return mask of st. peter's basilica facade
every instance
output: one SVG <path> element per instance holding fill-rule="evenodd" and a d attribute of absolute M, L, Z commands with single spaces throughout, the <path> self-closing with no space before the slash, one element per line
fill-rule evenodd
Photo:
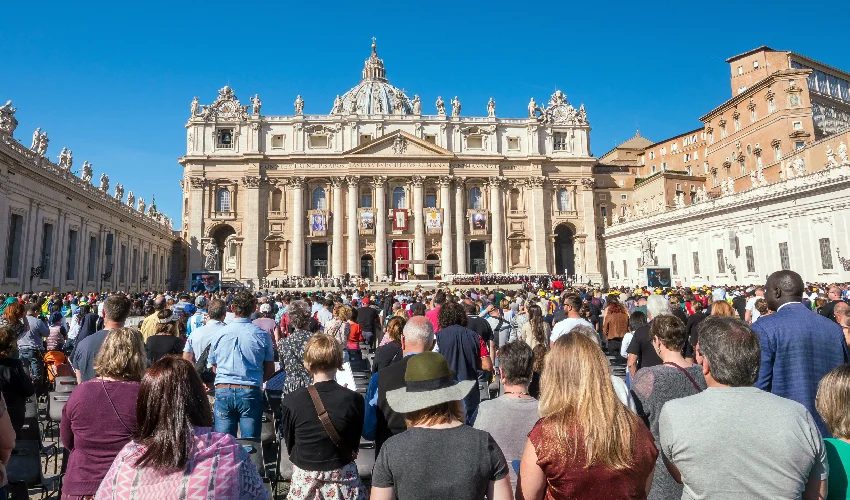
<path fill-rule="evenodd" d="M 179 160 L 183 167 L 183 236 L 188 246 L 185 264 L 189 271 L 221 270 L 223 282 L 253 287 L 279 276 L 358 275 L 372 279 L 400 279 L 480 272 L 568 273 L 583 281 L 601 282 L 593 193 L 592 168 L 596 161 L 590 154 L 589 127 L 584 107 L 574 108 L 560 90 L 545 103 L 530 102 L 526 118 L 497 118 L 495 101 L 480 104 L 486 116 L 463 116 L 460 100 L 447 96 L 427 104 L 390 84 L 374 44 L 357 85 L 331 102 L 329 114 L 306 114 L 304 98 L 297 96 L 291 116 L 263 116 L 259 95 L 243 106 L 229 86 L 222 88 L 213 104 L 202 106 L 195 98 L 187 128 L 187 154 Z"/>

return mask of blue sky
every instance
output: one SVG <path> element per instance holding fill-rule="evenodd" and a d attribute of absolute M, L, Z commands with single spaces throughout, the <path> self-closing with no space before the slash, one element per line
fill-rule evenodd
<path fill-rule="evenodd" d="M 28 146 L 34 129 L 39 126 L 49 133 L 52 160 L 65 145 L 74 151 L 76 170 L 85 159 L 93 163 L 96 179 L 102 171 L 148 201 L 155 193 L 158 207 L 179 221 L 181 168 L 176 159 L 185 152 L 185 125 L 193 95 L 206 105 L 214 100 L 218 89 L 229 83 L 245 105 L 255 92 L 263 99 L 263 114 L 292 114 L 295 95 L 303 95 L 306 113 L 328 113 L 334 98 L 356 84 L 374 35 L 391 83 L 423 98 L 423 111 L 432 113 L 437 95 L 460 97 L 465 115 L 485 115 L 488 97 L 496 99 L 498 117 L 523 117 L 530 96 L 543 103 L 559 87 L 574 105 L 585 104 L 592 128 L 591 149 L 596 157 L 633 135 L 638 124 L 642 135 L 656 141 L 700 126 L 697 118 L 731 96 L 727 58 L 762 45 L 798 52 L 838 68 L 850 71 L 850 53 L 839 22 L 829 23 L 829 15 L 798 2 L 780 0 L 772 2 L 715 4 L 709 11 L 699 2 L 586 2 L 577 4 L 491 1 L 458 3 L 312 2 L 6 2 L 0 34 L 0 100 L 13 99 L 20 124 L 15 136 Z"/>

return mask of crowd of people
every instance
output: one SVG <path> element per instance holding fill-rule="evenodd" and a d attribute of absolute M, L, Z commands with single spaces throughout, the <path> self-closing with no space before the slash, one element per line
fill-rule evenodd
<path fill-rule="evenodd" d="M 78 381 L 61 414 L 60 441 L 67 452 L 62 499 L 212 498 L 237 499 L 269 498 L 263 480 L 239 439 L 260 439 L 268 392 L 282 396 L 276 431 L 293 470 L 287 498 L 640 499 L 847 499 L 850 462 L 850 287 L 807 283 L 793 271 L 779 271 L 760 286 L 603 289 L 572 284 L 562 276 L 478 276 L 475 286 L 370 290 L 339 286 L 319 291 L 104 294 L 17 294 L 2 299 L 0 314 L 0 499 L 5 498 L 6 468 L 24 420 L 26 400 L 43 394 L 55 376 L 72 373 Z M 376 457 L 370 480 L 362 478 L 356 463 L 362 440 L 374 441 Z M 344 380 L 354 371 L 369 374 L 364 395 Z M 525 285 L 516 290 L 501 289 L 507 282 Z"/>

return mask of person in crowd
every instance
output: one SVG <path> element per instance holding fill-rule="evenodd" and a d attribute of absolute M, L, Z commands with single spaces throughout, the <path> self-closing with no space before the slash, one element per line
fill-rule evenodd
<path fill-rule="evenodd" d="M 566 313 L 566 319 L 554 324 L 550 338 L 550 343 L 556 341 L 558 337 L 567 333 L 572 330 L 575 326 L 583 325 L 593 327 L 592 323 L 581 317 L 582 301 L 580 297 L 576 295 L 568 295 L 563 300 L 563 306 Z"/>
<path fill-rule="evenodd" d="M 727 301 L 723 300 L 717 300 L 712 303 L 710 307 L 710 316 L 739 317 L 735 310 Z"/>
<path fill-rule="evenodd" d="M 157 295 L 154 301 L 154 310 L 150 315 L 146 316 L 142 323 L 141 328 L 142 333 L 145 340 L 156 333 L 156 326 L 158 323 L 158 312 L 166 308 L 169 308 L 167 299 L 162 295 Z"/>
<path fill-rule="evenodd" d="M 334 319 L 333 309 L 334 307 L 334 303 L 332 299 L 326 299 L 323 303 L 323 307 L 316 314 L 316 318 L 320 325 L 323 332 L 327 327 L 327 323 Z"/>
<path fill-rule="evenodd" d="M 646 312 L 648 324 L 636 330 L 629 345 L 627 363 L 627 370 L 633 380 L 637 371 L 642 368 L 662 364 L 662 361 L 655 349 L 650 332 L 651 322 L 658 316 L 670 314 L 669 303 L 665 298 L 660 295 L 652 295 L 647 299 L 646 306 Z"/>
<path fill-rule="evenodd" d="M 835 305 L 834 310 L 834 314 L 837 323 L 842 329 L 845 338 L 845 342 L 850 348 L 850 304 L 842 302 Z"/>
<path fill-rule="evenodd" d="M 518 462 L 522 458 L 527 436 L 539 418 L 538 411 L 538 401 L 528 392 L 533 372 L 534 356 L 532 348 L 526 342 L 510 342 L 500 350 L 500 361 L 501 365 L 499 373 L 503 390 L 502 396 L 495 399 L 481 402 L 474 427 L 489 433 L 503 452 L 508 463 Z M 511 488 L 516 489 L 516 473 L 510 467 Z M 539 344 L 545 348 L 544 342 Z"/>
<path fill-rule="evenodd" d="M 281 365 L 286 374 L 286 378 L 283 390 L 284 395 L 288 394 L 311 384 L 312 379 L 310 374 L 304 366 L 304 354 L 308 341 L 313 334 L 306 330 L 310 316 L 310 307 L 304 300 L 291 301 L 288 309 L 289 323 L 294 329 L 293 333 L 279 342 L 278 349 Z"/>
<path fill-rule="evenodd" d="M 110 331 L 104 339 L 94 361 L 95 378 L 84 382 L 74 389 L 62 411 L 60 426 L 60 435 L 63 446 L 69 451 L 66 473 L 63 480 L 63 496 L 75 499 L 85 496 L 94 495 L 116 456 L 137 432 L 136 407 L 140 381 L 147 367 L 144 345 L 140 331 L 134 328 L 120 327 Z"/>
<path fill-rule="evenodd" d="M 494 332 L 488 321 L 479 316 L 478 308 L 472 300 L 466 299 L 460 304 L 467 316 L 467 328 L 479 334 L 485 345 L 489 353 L 491 366 L 495 365 L 496 347 L 496 343 L 494 339 Z M 490 373 L 483 370 L 479 370 L 478 377 L 480 384 L 488 384 L 491 378 Z"/>
<path fill-rule="evenodd" d="M 634 401 L 624 381 L 619 377 L 611 373 L 610 380 L 615 393 L 622 403 L 632 411 L 636 410 Z M 600 337 L 594 328 L 583 325 L 579 325 L 569 332 L 570 333 L 585 335 L 601 348 Z"/>
<path fill-rule="evenodd" d="M 31 302 L 25 306 L 25 313 L 24 320 L 26 327 L 22 336 L 18 338 L 18 350 L 20 358 L 30 365 L 31 372 L 35 380 L 40 380 L 42 364 L 40 358 L 44 352 L 44 338 L 49 335 L 49 329 L 46 323 L 38 317 L 41 313 L 41 306 L 35 302 Z M 7 310 L 14 309 L 11 305 Z"/>
<path fill-rule="evenodd" d="M 89 303 L 90 307 L 89 312 L 84 316 L 80 331 L 77 337 L 77 343 L 81 342 L 89 336 L 94 334 L 100 330 L 99 323 L 100 325 L 102 311 L 105 306 L 105 302 L 102 301 L 96 304 L 93 301 Z"/>
<path fill-rule="evenodd" d="M 619 355 L 622 340 L 629 329 L 629 315 L 616 296 L 611 296 L 606 307 L 603 322 L 603 334 L 607 342 L 608 355 Z"/>
<path fill-rule="evenodd" d="M 752 325 L 759 338 L 762 351 L 760 368 L 755 383 L 756 387 L 785 398 L 799 402 L 812 414 L 822 435 L 830 437 L 829 432 L 815 408 L 817 385 L 821 378 L 832 369 L 849 361 L 850 356 L 841 327 L 825 317 L 811 311 L 801 304 L 804 284 L 800 275 L 792 271 L 777 271 L 768 277 L 765 295 L 769 308 L 776 312 L 761 319 Z"/>
<path fill-rule="evenodd" d="M 177 321 L 177 315 L 170 310 L 158 311 L 158 316 L 157 330 L 156 334 L 148 338 L 145 344 L 148 362 L 151 365 L 166 355 L 182 353 L 184 346 L 184 342 L 182 338 L 178 336 Z"/>
<path fill-rule="evenodd" d="M 670 305 L 671 315 L 679 319 L 683 324 L 687 322 L 687 315 L 682 306 L 680 298 L 675 295 L 671 295 L 668 300 Z"/>
<path fill-rule="evenodd" d="M 76 345 L 77 339 L 80 332 L 85 315 L 89 313 L 90 309 L 88 305 L 86 304 L 77 306 L 75 311 L 72 305 L 72 315 L 69 324 L 67 340 L 67 348 L 70 350 Z"/>
<path fill-rule="evenodd" d="M 136 299 L 132 301 L 130 312 L 126 321 L 125 322 L 125 327 L 132 327 L 139 328 L 144 320 L 144 302 L 140 299 Z"/>
<path fill-rule="evenodd" d="M 404 377 L 405 387 L 389 391 L 386 396 L 390 406 L 395 412 L 404 414 L 408 429 L 389 438 L 378 453 L 372 476 L 371 500 L 455 498 L 505 500 L 512 498 L 508 467 L 502 452 L 489 433 L 464 425 L 466 414 L 461 401 L 469 392 L 475 392 L 475 379 L 456 380 L 444 355 L 433 352 L 425 352 L 411 357 L 407 363 Z M 441 326 L 446 325 L 447 309 L 458 305 L 448 303 L 442 306 L 439 317 Z"/>
<path fill-rule="evenodd" d="M 64 348 L 67 336 L 67 331 L 63 324 L 63 318 L 61 312 L 56 311 L 51 313 L 48 320 L 48 327 L 49 333 L 45 342 L 47 351 L 56 350 L 61 350 Z"/>
<path fill-rule="evenodd" d="M 8 486 L 7 467 L 9 463 L 10 457 L 16 444 L 16 434 L 13 428 L 6 406 L 5 398 L 0 394 L 0 498 L 5 500 L 8 496 Z"/>
<path fill-rule="evenodd" d="M 746 305 L 746 310 L 744 320 L 751 324 L 755 322 L 758 318 L 760 314 L 758 310 L 755 307 L 756 302 L 764 297 L 765 291 L 763 287 L 756 287 L 751 296 L 748 297 Z"/>
<path fill-rule="evenodd" d="M 708 316 L 704 313 L 704 309 L 702 303 L 698 301 L 694 301 L 692 307 L 694 312 L 688 317 L 685 323 L 685 329 L 686 339 L 683 355 L 688 360 L 693 361 L 694 357 L 694 347 L 696 344 L 698 337 L 698 325 Z"/>
<path fill-rule="evenodd" d="M 400 317 L 393 317 L 387 324 L 384 335 L 389 337 L 390 341 L 377 349 L 373 360 L 372 373 L 376 373 L 381 369 L 401 360 L 403 356 L 403 351 L 401 341 L 402 332 L 406 321 Z"/>
<path fill-rule="evenodd" d="M 631 390 L 636 401 L 637 414 L 644 420 L 653 435 L 656 447 L 660 447 L 658 418 L 661 410 L 665 403 L 671 400 L 698 394 L 707 388 L 701 367 L 686 360 L 682 354 L 682 347 L 686 341 L 685 326 L 680 319 L 672 315 L 661 315 L 651 323 L 650 330 L 653 344 L 663 363 L 640 370 L 631 383 Z M 668 472 L 660 455 L 655 466 L 653 484 L 647 498 L 659 500 L 682 497 L 682 488 Z"/>
<path fill-rule="evenodd" d="M 153 365 L 145 374 L 138 389 L 137 416 L 133 423 L 138 428 L 131 441 L 121 449 L 98 488 L 95 500 L 135 500 L 159 498 L 192 498 L 200 491 L 204 498 L 252 500 L 267 500 L 269 496 L 258 473 L 247 452 L 233 436 L 212 430 L 213 416 L 203 385 L 193 365 L 177 356 L 166 356 Z"/>
<path fill-rule="evenodd" d="M 252 323 L 267 332 L 272 346 L 275 347 L 281 338 L 280 328 L 274 319 L 273 305 L 269 303 L 264 303 L 259 306 L 259 317 L 253 320 Z"/>
<path fill-rule="evenodd" d="M 369 298 L 362 298 L 361 305 L 357 310 L 356 321 L 360 327 L 364 342 L 370 345 L 370 349 L 374 349 L 375 338 L 381 331 L 380 327 L 381 323 L 377 310 L 371 306 Z"/>
<path fill-rule="evenodd" d="M 767 302 L 764 298 L 761 298 L 755 302 L 755 309 L 759 314 L 758 318 L 772 314 L 768 307 Z"/>
<path fill-rule="evenodd" d="M 215 428 L 217 432 L 230 434 L 236 437 L 237 425 L 243 438 L 260 438 L 262 422 L 263 402 L 261 389 L 264 381 L 274 374 L 274 353 L 268 333 L 251 323 L 250 316 L 256 308 L 256 299 L 252 293 L 247 291 L 241 291 L 235 294 L 232 301 L 235 318 L 219 330 L 219 338 L 212 345 L 208 360 L 215 370 Z"/>
<path fill-rule="evenodd" d="M 11 325 L 0 326 L 0 390 L 3 396 L 8 414 L 16 434 L 19 434 L 24 424 L 26 409 L 26 401 L 35 394 L 35 387 L 31 378 L 25 371 L 22 360 L 18 359 L 17 350 L 17 330 Z"/>
<path fill-rule="evenodd" d="M 823 439 L 829 468 L 827 500 L 839 499 L 844 500 L 850 497 L 850 485 L 848 481 L 850 474 L 850 405 L 850 365 L 846 364 L 833 369 L 819 381 L 816 403 L 817 410 L 833 437 Z M 836 317 L 837 307 L 842 304 L 836 304 Z"/>
<path fill-rule="evenodd" d="M 352 369 L 360 371 L 365 370 L 366 361 L 363 360 L 362 353 L 360 349 L 360 343 L 365 340 L 362 334 L 362 328 L 357 320 L 359 309 L 352 306 L 345 306 L 349 308 L 349 318 L 348 322 L 349 328 L 349 334 L 345 344 L 349 362 Z"/>
<path fill-rule="evenodd" d="M 731 305 L 740 319 L 744 320 L 746 316 L 746 311 L 747 297 L 739 291 L 736 291 L 732 294 L 733 298 L 731 302 Z"/>
<path fill-rule="evenodd" d="M 474 332 L 465 327 L 466 321 L 466 314 L 462 307 L 455 303 L 446 303 L 441 308 L 439 319 L 440 330 L 435 333 L 438 351 L 445 357 L 458 380 L 478 380 L 478 370 L 488 371 L 492 369 L 489 354 L 483 340 Z M 477 389 L 469 392 L 464 399 L 464 403 L 466 414 L 466 424 L 473 425 L 481 395 Z"/>
<path fill-rule="evenodd" d="M 427 305 L 420 303 L 410 305 L 410 316 L 425 316 L 427 312 Z"/>
<path fill-rule="evenodd" d="M 110 331 L 114 329 L 123 327 L 131 306 L 131 301 L 122 295 L 116 294 L 107 298 L 104 304 L 104 329 L 97 332 L 78 342 L 71 357 L 71 364 L 75 371 L 79 384 L 95 378 L 95 358 Z"/>
<path fill-rule="evenodd" d="M 645 499 L 652 483 L 653 472 L 658 452 L 653 443 L 653 437 L 640 418 L 623 405 L 616 395 L 610 380 L 609 362 L 597 343 L 589 336 L 572 331 L 555 341 L 547 358 L 543 376 L 539 412 L 541 419 L 530 432 L 521 461 L 516 498 L 530 500 L 562 498 L 581 499 L 618 498 Z"/>
<path fill-rule="evenodd" d="M 543 319 L 542 311 L 537 304 L 533 304 L 526 307 L 528 319 L 523 325 L 520 334 L 520 338 L 533 350 L 536 346 L 541 344 L 548 348 L 551 334 L 551 330 L 549 326 Z"/>
<path fill-rule="evenodd" d="M 834 314 L 834 309 L 837 304 L 843 302 L 843 293 L 841 289 L 838 285 L 833 284 L 828 287 L 827 292 L 827 303 L 819 309 L 819 314 L 835 322 L 836 318 Z"/>
<path fill-rule="evenodd" d="M 493 352 L 495 361 L 495 366 L 498 366 L 498 350 L 512 340 L 512 331 L 511 322 L 503 317 L 503 311 L 501 308 L 491 304 L 485 308 L 481 315 L 489 325 L 493 333 L 491 340 L 495 346 L 495 352 Z"/>
<path fill-rule="evenodd" d="M 395 412 L 388 403 L 386 397 L 387 392 L 404 387 L 404 376 L 408 361 L 413 355 L 431 351 L 435 342 L 435 337 L 433 327 L 425 317 L 414 317 L 405 323 L 401 340 L 403 356 L 399 362 L 391 364 L 371 376 L 365 399 L 366 404 L 362 437 L 368 440 L 375 440 L 376 455 L 385 441 L 394 435 L 403 432 L 406 428 L 404 414 Z"/>
<path fill-rule="evenodd" d="M 221 329 L 226 325 L 224 321 L 227 311 L 226 303 L 220 299 L 214 299 L 209 302 L 207 313 L 209 318 L 204 325 L 195 329 L 186 341 L 183 351 L 183 358 L 193 364 L 199 361 L 206 351 L 208 359 L 210 346 L 219 338 Z"/>
<path fill-rule="evenodd" d="M 207 308 L 209 302 L 205 296 L 201 295 L 195 299 L 195 304 L 196 310 L 188 319 L 186 329 L 187 336 L 190 336 L 199 328 L 203 327 L 209 316 Z"/>
<path fill-rule="evenodd" d="M 366 489 L 361 480 L 354 459 L 358 452 L 364 417 L 364 398 L 358 393 L 339 385 L 335 380 L 336 373 L 343 366 L 343 353 L 341 345 L 330 335 L 320 333 L 310 337 L 304 352 L 304 363 L 313 380 L 311 385 L 297 389 L 283 398 L 280 431 L 293 467 L 289 499 L 335 498 L 343 499 L 354 498 L 361 499 L 366 497 Z M 318 408 L 323 408 L 329 421 L 320 420 Z M 330 435 L 331 430 L 336 433 L 337 438 Z"/>
<path fill-rule="evenodd" d="M 811 500 L 824 498 L 826 494 L 827 462 L 823 441 L 814 418 L 803 405 L 755 387 L 763 348 L 756 333 L 743 321 L 735 317 L 709 317 L 701 325 L 698 343 L 695 350 L 697 363 L 701 366 L 707 389 L 695 395 L 668 401 L 661 410 L 659 421 L 661 449 L 672 477 L 684 485 L 682 498 L 722 499 L 743 498 L 797 499 Z M 777 290 L 768 284 L 765 295 L 769 297 Z M 757 325 L 769 318 L 758 320 Z"/>
<path fill-rule="evenodd" d="M 434 297 L 432 304 L 432 308 L 426 312 L 425 316 L 432 324 L 435 330 L 437 330 L 439 326 L 438 318 L 440 309 L 446 302 L 446 294 L 442 292 L 437 292 Z"/>
<path fill-rule="evenodd" d="M 343 348 L 346 362 L 348 358 L 348 354 L 345 349 L 349 336 L 351 327 L 349 323 L 351 312 L 351 307 L 337 303 L 333 310 L 333 318 L 326 323 L 324 332 L 334 337 Z"/>

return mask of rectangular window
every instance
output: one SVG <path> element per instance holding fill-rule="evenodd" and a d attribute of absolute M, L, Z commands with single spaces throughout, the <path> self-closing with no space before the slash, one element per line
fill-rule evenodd
<path fill-rule="evenodd" d="M 613 278 L 615 274 L 615 266 L 613 261 L 610 261 L 611 274 L 610 277 Z"/>
<path fill-rule="evenodd" d="M 621 179 L 618 182 L 619 186 L 624 186 L 625 184 L 625 180 Z"/>
<path fill-rule="evenodd" d="M 741 127 L 739 118 L 734 118 L 734 125 L 735 131 L 739 131 Z"/>
<path fill-rule="evenodd" d="M 372 208 L 372 195 L 370 191 L 365 191 L 361 193 L 360 208 Z"/>
<path fill-rule="evenodd" d="M 114 240 L 114 236 L 111 232 L 106 235 L 105 246 L 105 272 L 111 277 L 113 268 L 114 260 L 113 254 Z"/>
<path fill-rule="evenodd" d="M 600 200 L 607 200 L 607 194 L 600 194 L 599 197 Z"/>
<path fill-rule="evenodd" d="M 700 273 L 700 269 L 699 256 L 698 252 L 692 252 L 693 263 L 693 267 L 694 275 L 699 275 Z"/>
<path fill-rule="evenodd" d="M 483 140 L 481 136 L 469 136 L 467 139 L 467 149 L 474 149 L 478 150 L 483 149 Z"/>
<path fill-rule="evenodd" d="M 41 270 L 39 278 L 42 279 L 50 279 L 50 269 L 52 261 L 53 229 L 53 224 L 44 224 L 43 228 L 42 243 L 42 252 L 40 264 Z"/>
<path fill-rule="evenodd" d="M 424 136 L 424 140 L 433 144 L 436 144 L 436 135 L 430 134 L 425 134 Z"/>
<path fill-rule="evenodd" d="M 137 275 L 138 265 L 137 267 L 138 259 L 138 249 L 134 248 L 132 251 L 131 268 L 131 282 L 136 284 L 137 279 Z"/>
<path fill-rule="evenodd" d="M 554 151 L 565 151 L 567 146 L 567 135 L 563 133 L 556 133 L 553 135 L 554 139 Z"/>
<path fill-rule="evenodd" d="M 755 273 L 754 248 L 751 246 L 746 246 L 745 251 L 747 270 L 748 273 Z"/>
<path fill-rule="evenodd" d="M 159 282 L 163 282 L 164 280 L 165 271 L 164 264 L 164 257 L 160 255 L 159 262 Z"/>
<path fill-rule="evenodd" d="M 74 230 L 69 230 L 69 242 L 67 252 L 67 265 L 66 280 L 71 281 L 75 279 L 77 258 L 78 236 L 78 231 Z"/>
<path fill-rule="evenodd" d="M 311 135 L 309 143 L 312 149 L 327 149 L 329 144 L 329 139 L 327 135 Z"/>
<path fill-rule="evenodd" d="M 359 139 L 359 144 L 364 144 L 371 141 L 372 139 L 372 135 L 370 134 L 360 134 Z"/>
<path fill-rule="evenodd" d="M 621 200 L 626 200 L 628 199 L 628 195 L 626 194 L 621 194 L 620 197 Z"/>
<path fill-rule="evenodd" d="M 781 242 L 779 244 L 780 262 L 782 270 L 790 270 L 790 260 L 788 246 L 787 242 Z"/>
<path fill-rule="evenodd" d="M 425 199 L 425 207 L 428 208 L 436 208 L 437 204 L 437 198 L 436 194 L 426 194 Z"/>
<path fill-rule="evenodd" d="M 119 282 L 123 284 L 126 280 L 126 262 L 127 264 L 126 245 L 121 244 L 121 254 L 120 259 Z"/>
<path fill-rule="evenodd" d="M 801 121 L 796 121 L 792 123 L 792 126 L 793 130 L 797 130 L 798 131 L 803 129 Z"/>
<path fill-rule="evenodd" d="M 780 160 L 782 156 L 780 147 L 778 146 L 780 145 L 776 145 L 774 148 L 775 160 Z"/>
<path fill-rule="evenodd" d="M 627 261 L 625 260 L 623 260 L 623 276 L 624 278 L 628 276 L 627 269 Z"/>
<path fill-rule="evenodd" d="M 600 211 L 602 218 L 607 217 L 607 209 L 604 205 L 600 207 Z"/>
<path fill-rule="evenodd" d="M 719 274 L 724 274 L 726 271 L 726 267 L 723 249 L 717 249 L 717 268 Z"/>
<path fill-rule="evenodd" d="M 678 271 L 677 256 L 676 254 L 671 254 L 671 262 L 672 274 L 674 275 L 678 275 Z"/>
<path fill-rule="evenodd" d="M 283 149 L 284 147 L 284 136 L 282 135 L 274 135 L 272 138 L 272 149 Z"/>
<path fill-rule="evenodd" d="M 805 143 L 802 141 L 798 141 L 796 142 L 795 143 L 795 149 L 798 151 L 800 151 L 804 149 L 805 147 Z"/>
<path fill-rule="evenodd" d="M 833 269 L 832 257 L 831 255 L 830 242 L 829 238 L 820 238 L 819 242 L 821 258 L 821 265 L 822 269 L 827 270 Z"/>
<path fill-rule="evenodd" d="M 142 278 L 146 280 L 146 283 L 149 278 L 148 256 L 148 252 L 144 250 L 143 254 L 142 267 Z"/>
<path fill-rule="evenodd" d="M 666 162 L 662 162 L 662 171 L 666 171 L 667 169 L 667 164 Z"/>
<path fill-rule="evenodd" d="M 233 149 L 233 129 L 221 129 L 217 131 L 216 138 L 216 147 L 220 149 Z"/>
<path fill-rule="evenodd" d="M 88 257 L 87 282 L 95 282 L 95 277 L 97 264 L 98 242 L 96 236 L 91 236 L 90 239 Z"/>
<path fill-rule="evenodd" d="M 511 150 L 516 151 L 520 149 L 519 142 L 519 138 L 517 137 L 508 137 L 507 140 L 507 144 L 508 150 Z"/>
<path fill-rule="evenodd" d="M 722 125 L 720 128 L 721 135 L 721 139 L 725 138 L 727 135 L 727 133 L 725 125 Z"/>
<path fill-rule="evenodd" d="M 653 174 L 656 173 L 656 165 L 652 165 L 651 169 L 651 173 Z"/>
<path fill-rule="evenodd" d="M 20 278 L 20 261 L 22 242 L 23 222 L 23 216 L 18 214 L 12 214 L 10 220 L 6 261 L 6 278 Z"/>
<path fill-rule="evenodd" d="M 776 111 L 776 107 L 775 100 L 774 98 L 770 98 L 768 101 L 768 109 L 769 113 L 772 113 Z"/>

